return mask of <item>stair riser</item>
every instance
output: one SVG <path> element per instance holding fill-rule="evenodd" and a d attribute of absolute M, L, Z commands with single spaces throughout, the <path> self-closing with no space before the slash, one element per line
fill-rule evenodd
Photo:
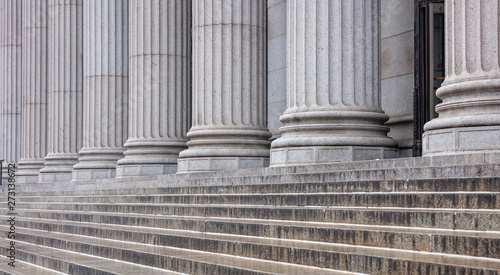
<path fill-rule="evenodd" d="M 112 212 L 125 213 L 141 213 L 186 216 L 200 216 L 246 218 L 281 220 L 325 222 L 357 224 L 399 226 L 409 226 L 429 228 L 455 229 L 489 231 L 500 231 L 500 215 L 496 214 L 470 213 L 440 213 L 428 212 L 360 210 L 339 210 L 327 209 L 323 210 L 309 209 L 287 209 L 211 208 L 199 208 L 189 207 L 161 209 L 161 207 L 150 208 L 140 209 L 135 212 L 130 212 L 130 208 L 120 212 L 116 208 L 108 214 L 100 215 L 96 214 L 50 213 L 31 211 L 25 213 L 19 209 L 19 216 L 26 215 L 30 217 L 65 220 L 120 224 L 124 221 L 136 221 L 136 218 L 126 218 L 119 216 L 113 216 Z M 122 223 L 124 224 L 135 225 L 134 223 Z"/>
<path fill-rule="evenodd" d="M 439 269 L 454 273 L 469 272 L 485 272 L 485 274 L 495 274 L 495 271 L 464 268 L 460 267 L 432 264 L 362 255 L 300 249 L 293 249 L 285 247 L 267 247 L 259 245 L 233 244 L 220 248 L 230 254 L 234 251 L 246 251 L 247 257 L 257 257 L 270 260 L 279 260 L 283 262 L 313 265 L 326 268 L 331 267 L 340 270 L 345 270 L 353 272 L 369 272 L 373 274 L 386 274 L 390 272 L 414 274 L 420 274 L 421 270 L 428 270 L 434 275 Z M 177 264 L 172 264 L 186 260 L 174 259 L 160 255 L 155 255 L 141 252 L 130 249 L 119 249 L 102 246 L 72 242 L 64 240 L 19 234 L 23 240 L 42 245 L 80 252 L 88 253 L 98 256 L 104 256 L 145 265 L 148 265 L 191 274 L 247 274 L 229 267 L 222 271 L 220 266 L 215 266 L 216 270 L 205 267 L 201 268 L 197 266 L 205 264 L 197 262 Z M 217 241 L 206 241 L 197 245 L 207 248 L 221 246 Z M 196 267 L 185 268 L 192 264 Z M 162 240 L 157 240 L 161 246 Z M 205 273 L 199 273 L 201 269 Z"/>
<path fill-rule="evenodd" d="M 257 194 L 227 195 L 172 195 L 150 196 L 113 196 L 85 197 L 52 197 L 49 201 L 72 203 L 143 203 L 160 204 L 164 203 L 175 204 L 223 204 L 256 205 L 297 206 L 334 206 L 367 207 L 397 207 L 420 208 L 445 208 L 468 209 L 500 209 L 500 200 L 497 194 L 465 194 L 461 193 L 435 194 L 384 194 L 380 193 L 374 194 L 346 194 L 275 195 Z M 21 206 L 28 204 L 32 201 L 42 201 L 42 204 L 49 204 L 47 198 L 39 197 L 32 197 L 28 198 L 20 198 Z"/>
<path fill-rule="evenodd" d="M 345 171 L 297 174 L 270 175 L 250 176 L 239 177 L 229 176 L 213 178 L 187 179 L 162 179 L 145 182 L 143 186 L 174 186 L 186 187 L 193 186 L 239 185 L 263 184 L 298 183 L 302 184 L 307 183 L 316 183 L 325 182 L 336 183 L 366 181 L 387 181 L 398 180 L 398 181 L 410 179 L 415 180 L 456 178 L 481 178 L 498 177 L 500 174 L 500 164 L 489 164 L 487 165 L 472 165 L 445 167 L 403 168 L 380 170 L 365 170 Z M 59 189 L 52 186 L 34 186 L 27 189 L 30 194 L 35 195 L 49 191 L 51 189 Z M 85 184 L 78 188 L 84 189 L 99 189 L 106 188 L 106 185 L 96 188 L 95 185 L 87 186 Z M 61 190 L 71 190 L 72 188 L 62 186 Z M 116 185 L 122 184 L 126 187 L 128 183 L 123 183 L 117 182 Z M 24 192 L 22 188 L 17 191 Z"/>
<path fill-rule="evenodd" d="M 500 192 L 500 178 L 474 178 L 470 179 L 408 180 L 384 181 L 365 181 L 343 182 L 318 182 L 300 183 L 256 184 L 234 185 L 206 186 L 202 187 L 142 188 L 133 189 L 129 188 L 119 189 L 113 189 L 50 191 L 45 188 L 38 191 L 26 191 L 21 189 L 18 193 L 23 196 L 31 196 L 40 197 L 41 192 L 45 196 L 66 196 L 103 195 L 107 196 L 120 195 L 129 195 L 140 194 L 144 195 L 153 194 L 227 194 L 256 193 L 260 194 L 267 193 L 304 193 L 339 192 L 451 192 L 456 191 L 473 192 L 477 191 L 496 192 Z"/>
<path fill-rule="evenodd" d="M 20 260 L 34 264 L 40 266 L 68 274 L 75 274 L 98 275 L 117 275 L 117 274 L 104 271 L 92 268 L 82 265 L 51 258 L 41 255 L 24 251 L 20 248 L 16 247 L 16 258 Z M 0 252 L 3 256 L 7 254 L 6 248 L 0 248 Z"/>
<path fill-rule="evenodd" d="M 302 240 L 344 244 L 403 249 L 432 252 L 455 254 L 496 258 L 500 258 L 500 239 L 468 237 L 427 234 L 416 234 L 393 232 L 367 231 L 317 228 L 291 227 L 258 225 L 242 228 L 243 224 L 226 224 L 217 228 L 212 224 L 204 228 L 194 227 L 180 228 L 186 230 L 194 230 L 202 232 L 222 233 L 285 239 Z M 18 226 L 29 228 L 48 231 L 107 238 L 118 240 L 151 244 L 174 246 L 182 248 L 204 250 L 208 248 L 218 248 L 210 252 L 227 253 L 224 249 L 220 251 L 220 247 L 228 247 L 227 243 L 215 246 L 207 243 L 200 238 L 186 237 L 175 235 L 166 235 L 156 236 L 152 234 L 138 232 L 96 228 L 92 227 L 53 224 L 36 222 L 20 221 Z M 249 256 L 240 251 L 232 255 Z M 207 227 L 213 228 L 213 231 L 206 231 Z"/>
<path fill-rule="evenodd" d="M 270 273 L 258 272 L 200 262 L 192 261 L 166 256 L 150 254 L 132 250 L 115 249 L 103 246 L 98 246 L 87 244 L 68 242 L 64 240 L 52 239 L 18 233 L 16 236 L 20 240 L 40 245 L 46 244 L 50 247 L 68 250 L 103 257 L 111 258 L 143 265 L 166 269 L 189 274 L 196 274 L 200 275 L 209 274 L 230 274 L 253 275 L 271 275 Z M 115 275 L 115 273 L 111 273 L 72 263 L 65 262 L 57 259 L 53 259 L 34 253 L 17 250 L 16 255 L 21 260 L 69 274 L 102 275 Z"/>

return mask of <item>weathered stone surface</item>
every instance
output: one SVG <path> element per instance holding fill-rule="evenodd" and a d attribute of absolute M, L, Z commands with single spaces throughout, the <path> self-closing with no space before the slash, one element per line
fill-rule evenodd
<path fill-rule="evenodd" d="M 22 4 L 23 18 L 23 43 L 22 64 L 23 70 L 22 75 L 23 83 L 22 88 L 23 92 L 22 103 L 23 106 L 21 148 L 21 158 L 19 162 L 19 168 L 17 181 L 21 183 L 34 183 L 38 182 L 39 171 L 43 166 L 45 157 L 47 153 L 47 110 L 48 73 L 48 1 L 27 0 L 23 0 Z"/>
<path fill-rule="evenodd" d="M 40 169 L 39 182 L 53 182 L 71 180 L 72 166 L 78 162 L 78 152 L 82 148 L 83 126 L 83 0 L 75 0 L 70 2 L 66 0 L 48 0 L 48 26 L 49 30 L 48 39 L 48 69 L 49 79 L 48 102 L 48 150 L 45 159 L 44 168 Z"/>
<path fill-rule="evenodd" d="M 334 272 L 346 271 L 373 274 L 438 272 L 496 274 L 500 267 L 500 225 L 498 172 L 500 159 L 491 154 L 477 154 L 401 159 L 259 169 L 251 169 L 236 175 L 231 171 L 156 176 L 144 182 L 110 179 L 78 183 L 77 187 L 59 184 L 52 191 L 46 188 L 47 184 L 20 187 L 18 213 L 24 217 L 17 223 L 21 257 L 57 269 L 67 265 L 90 270 L 97 267 L 83 260 L 92 255 L 102 257 L 102 263 L 116 259 L 137 264 L 189 273 L 210 270 L 265 272 L 289 274 L 288 263 L 300 274 L 313 274 L 317 267 L 330 268 Z M 47 259 L 45 252 L 49 247 L 81 253 L 81 257 Z M 270 261 L 266 267 L 261 265 L 262 260 Z M 0 215 L 6 218 L 5 210 L 0 210 Z M 459 177 L 442 180 L 450 175 Z M 140 244 L 131 249 L 130 243 Z M 173 263 L 183 262 L 182 267 Z"/>
<path fill-rule="evenodd" d="M 9 163 L 18 163 L 21 153 L 21 122 L 22 68 L 22 5 L 21 1 L 9 0 L 2 0 L 0 3 L 0 126 L 0 159 L 4 159 L 2 175 L 5 183 L 7 182 L 7 167 Z"/>
<path fill-rule="evenodd" d="M 191 172 L 225 170 L 267 166 L 269 159 L 269 140 L 270 134 L 267 128 L 266 78 L 266 1 L 258 0 L 250 2 L 244 1 L 218 0 L 209 2 L 198 0 L 193 3 L 193 126 L 188 134 L 188 149 L 180 153 L 178 172 Z"/>
<path fill-rule="evenodd" d="M 79 163 L 73 167 L 73 179 L 114 178 L 117 161 L 123 157 L 124 147 L 128 131 L 128 57 L 128 0 L 91 0 L 84 3 L 84 62 L 83 119 L 83 147 L 79 154 Z"/>
<path fill-rule="evenodd" d="M 389 118 L 381 109 L 380 88 L 380 36 L 379 32 L 380 0 L 343 2 L 321 1 L 306 2 L 302 1 L 287 1 L 288 14 L 287 52 L 287 109 L 280 119 L 286 125 L 280 128 L 282 136 L 272 143 L 271 158 L 271 166 L 292 165 L 302 163 L 324 163 L 360 160 L 393 158 L 399 156 L 396 148 L 397 142 L 387 136 L 388 128 L 382 124 Z"/>
<path fill-rule="evenodd" d="M 444 101 L 435 107 L 440 116 L 427 123 L 424 128 L 425 132 L 423 138 L 423 155 L 437 155 L 480 152 L 491 152 L 500 153 L 500 84 L 499 29 L 498 25 L 500 4 L 496 1 L 479 1 L 451 0 L 445 2 L 445 23 L 446 31 L 445 36 L 446 58 L 445 67 L 446 77 L 441 88 L 437 92 L 437 96 Z"/>
<path fill-rule="evenodd" d="M 176 165 L 179 152 L 186 148 L 186 135 L 191 123 L 191 115 L 189 111 L 191 96 L 191 1 L 183 0 L 168 1 L 162 0 L 130 0 L 130 85 L 129 132 L 128 140 L 125 144 L 125 157 L 118 161 L 117 177 L 126 177 L 142 175 L 175 173 L 177 169 Z"/>
<path fill-rule="evenodd" d="M 267 54 L 268 58 L 267 63 L 267 80 L 268 102 L 268 126 L 269 130 L 272 134 L 271 141 L 281 136 L 278 129 L 284 125 L 279 121 L 279 117 L 282 115 L 286 108 L 286 10 L 287 0 L 279 0 L 277 1 L 267 1 L 267 29 L 268 33 L 267 48 Z"/>

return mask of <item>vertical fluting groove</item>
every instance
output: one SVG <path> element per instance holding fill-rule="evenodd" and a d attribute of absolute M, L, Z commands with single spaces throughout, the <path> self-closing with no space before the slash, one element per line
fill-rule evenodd
<path fill-rule="evenodd" d="M 84 56 L 86 60 L 84 67 L 84 90 L 83 94 L 84 102 L 84 143 L 80 155 L 79 163 L 74 166 L 75 171 L 74 178 L 79 179 L 83 177 L 89 177 L 89 173 L 80 174 L 79 170 L 107 169 L 105 177 L 114 176 L 114 168 L 118 160 L 123 157 L 124 145 L 127 137 L 125 132 L 120 125 L 127 120 L 128 90 L 128 47 L 123 45 L 128 45 L 128 35 L 119 35 L 127 32 L 128 28 L 127 23 L 121 22 L 123 17 L 128 17 L 128 0 L 89 0 L 85 2 L 83 20 L 85 36 L 84 43 Z"/>
<path fill-rule="evenodd" d="M 0 159 L 5 159 L 5 162 L 10 163 L 18 162 L 21 155 L 21 132 L 22 78 L 22 61 L 21 57 L 22 53 L 22 1 L 2 0 L 0 3 L 0 89 L 0 121 L 2 128 L 0 143 Z"/>
<path fill-rule="evenodd" d="M 20 176 L 37 176 L 38 170 L 43 167 L 43 163 L 47 150 L 47 134 L 46 130 L 47 118 L 47 53 L 47 36 L 48 32 L 47 17 L 47 1 L 27 0 L 22 0 L 22 14 L 23 34 L 22 42 L 23 46 L 22 53 L 22 77 L 23 81 L 22 90 L 22 130 L 21 143 Z"/>
<path fill-rule="evenodd" d="M 185 0 L 129 0 L 130 4 L 130 40 L 130 66 L 129 81 L 130 85 L 129 134 L 126 144 L 125 157 L 118 162 L 119 165 L 173 165 L 177 162 L 178 152 L 185 148 L 186 136 L 190 124 L 188 112 L 190 100 L 191 86 L 187 83 L 191 82 L 189 71 L 191 62 L 191 54 L 189 41 L 191 37 L 191 1 Z"/>
<path fill-rule="evenodd" d="M 380 42 L 379 29 L 380 0 L 353 0 L 309 1 L 289 0 L 288 4 L 287 23 L 288 27 L 287 38 L 287 108 L 280 119 L 285 124 L 280 130 L 282 135 L 272 143 L 271 164 L 280 165 L 287 163 L 295 163 L 296 159 L 303 158 L 310 159 L 310 163 L 353 160 L 360 157 L 351 153 L 359 147 L 369 147 L 382 158 L 385 151 L 395 153 L 396 142 L 387 136 L 388 128 L 382 124 L 388 119 L 381 108 L 379 99 L 380 93 L 379 46 Z M 339 160 L 328 160 L 320 159 L 320 152 Z M 310 152 L 308 156 L 304 155 L 306 151 Z"/>
<path fill-rule="evenodd" d="M 500 36 L 498 33 L 489 31 L 493 28 L 497 28 L 500 24 L 498 17 L 500 5 L 497 1 L 482 0 L 476 1 L 451 0 L 445 3 L 446 13 L 454 16 L 445 16 L 445 23 L 449 31 L 445 38 L 446 56 L 445 61 L 446 83 L 456 82 L 466 75 L 469 80 L 480 75 L 484 78 L 483 73 L 486 73 L 491 76 L 486 78 L 495 78 L 496 72 L 500 67 L 500 58 L 498 47 L 500 44 Z"/>
<path fill-rule="evenodd" d="M 195 94 L 194 126 L 224 125 L 230 127 L 236 124 L 259 126 L 266 120 L 260 117 L 264 109 L 262 105 L 265 97 L 258 90 L 262 89 L 265 82 L 262 70 L 266 67 L 261 64 L 265 58 L 262 39 L 265 34 L 265 11 L 260 0 L 255 5 L 245 1 L 240 2 L 225 1 L 203 2 L 194 4 L 195 9 L 193 14 L 197 17 L 192 21 L 197 25 L 194 37 L 199 47 L 194 49 L 195 58 L 194 65 L 196 75 L 194 88 L 204 92 Z"/>
<path fill-rule="evenodd" d="M 237 167 L 251 164 L 240 162 L 240 157 L 253 158 L 254 163 L 260 162 L 261 167 L 269 155 L 269 143 L 267 139 L 270 135 L 266 123 L 266 61 L 266 16 L 267 6 L 265 0 L 247 1 L 217 0 L 212 1 L 194 0 L 193 25 L 194 38 L 193 51 L 196 57 L 193 62 L 194 94 L 193 126 L 188 134 L 190 139 L 188 143 L 189 149 L 181 152 L 179 164 L 188 162 L 192 159 L 201 157 L 216 158 L 221 157 L 221 163 L 231 163 Z M 198 164 L 189 168 L 178 166 L 182 170 L 212 169 L 196 167 Z M 211 160 L 204 158 L 197 163 L 207 162 L 207 166 L 211 166 Z"/>
<path fill-rule="evenodd" d="M 77 157 L 78 152 L 82 146 L 83 133 L 82 109 L 83 103 L 82 93 L 83 87 L 83 4 L 82 0 L 71 1 L 57 0 L 50 0 L 49 5 L 49 52 L 48 56 L 49 68 L 49 78 L 48 107 L 50 115 L 48 124 L 49 138 L 49 148 L 45 163 L 46 167 L 40 172 L 47 173 L 69 173 Z"/>
<path fill-rule="evenodd" d="M 489 141 L 499 140 L 498 131 L 500 127 L 500 96 L 498 92 L 500 88 L 500 69 L 498 56 L 499 48 L 499 19 L 498 0 L 479 0 L 475 1 L 463 0 L 450 0 L 445 3 L 446 78 L 435 94 L 443 101 L 435 107 L 439 117 L 425 124 L 423 139 L 423 155 L 441 155 L 445 149 L 447 154 L 455 154 L 488 152 L 493 153 L 499 152 L 500 146 Z M 447 148 L 443 149 L 441 144 L 447 144 Z M 467 136 L 475 138 L 464 138 Z"/>
<path fill-rule="evenodd" d="M 290 1 L 288 7 L 288 14 L 296 16 L 288 22 L 289 38 L 287 43 L 288 51 L 288 84 L 287 112 L 294 112 L 299 109 L 310 108 L 328 108 L 340 104 L 339 108 L 366 107 L 380 108 L 379 97 L 379 48 L 379 27 L 378 21 L 379 5 L 377 1 L 354 0 L 352 1 L 316 1 L 312 2 Z M 328 28 L 319 24 L 324 23 Z M 327 73 L 317 73 L 322 71 Z"/>

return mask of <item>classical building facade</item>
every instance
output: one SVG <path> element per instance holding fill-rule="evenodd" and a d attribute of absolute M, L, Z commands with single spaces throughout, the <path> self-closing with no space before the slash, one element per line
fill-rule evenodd
<path fill-rule="evenodd" d="M 498 1 L 449 0 L 445 1 L 381 0 L 326 1 L 278 0 L 232 1 L 46 0 L 2 0 L 0 7 L 0 156 L 7 163 L 19 163 L 19 181 L 29 183 L 93 179 L 262 167 L 325 163 L 418 156 L 420 149 L 425 156 L 500 151 L 500 112 L 499 5 Z M 429 71 L 434 78 L 427 86 L 441 86 L 438 90 L 420 88 L 418 79 L 429 77 Z M 424 109 L 433 114 L 417 124 L 417 117 Z M 429 44 L 432 51 L 421 53 Z M 443 84 L 434 82 L 445 76 Z"/>

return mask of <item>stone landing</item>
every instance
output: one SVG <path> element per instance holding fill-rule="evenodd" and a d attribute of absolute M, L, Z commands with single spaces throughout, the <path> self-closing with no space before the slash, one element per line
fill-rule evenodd
<path fill-rule="evenodd" d="M 356 162 L 332 164 L 267 168 L 100 180 L 17 186 L 16 251 L 19 261 L 14 273 L 4 264 L 0 265 L 0 274 L 55 274 L 59 272 L 78 274 L 179 274 L 348 274 L 352 272 L 373 274 L 500 274 L 500 156 L 493 154 L 475 154 Z M 5 234 L 8 229 L 4 223 L 0 228 Z M 4 209 L 0 214 L 6 220 L 7 213 Z M 6 254 L 6 247 L 0 247 L 1 253 Z M 7 194 L 4 185 L 1 194 Z M 26 273 L 18 273 L 23 267 Z"/>

